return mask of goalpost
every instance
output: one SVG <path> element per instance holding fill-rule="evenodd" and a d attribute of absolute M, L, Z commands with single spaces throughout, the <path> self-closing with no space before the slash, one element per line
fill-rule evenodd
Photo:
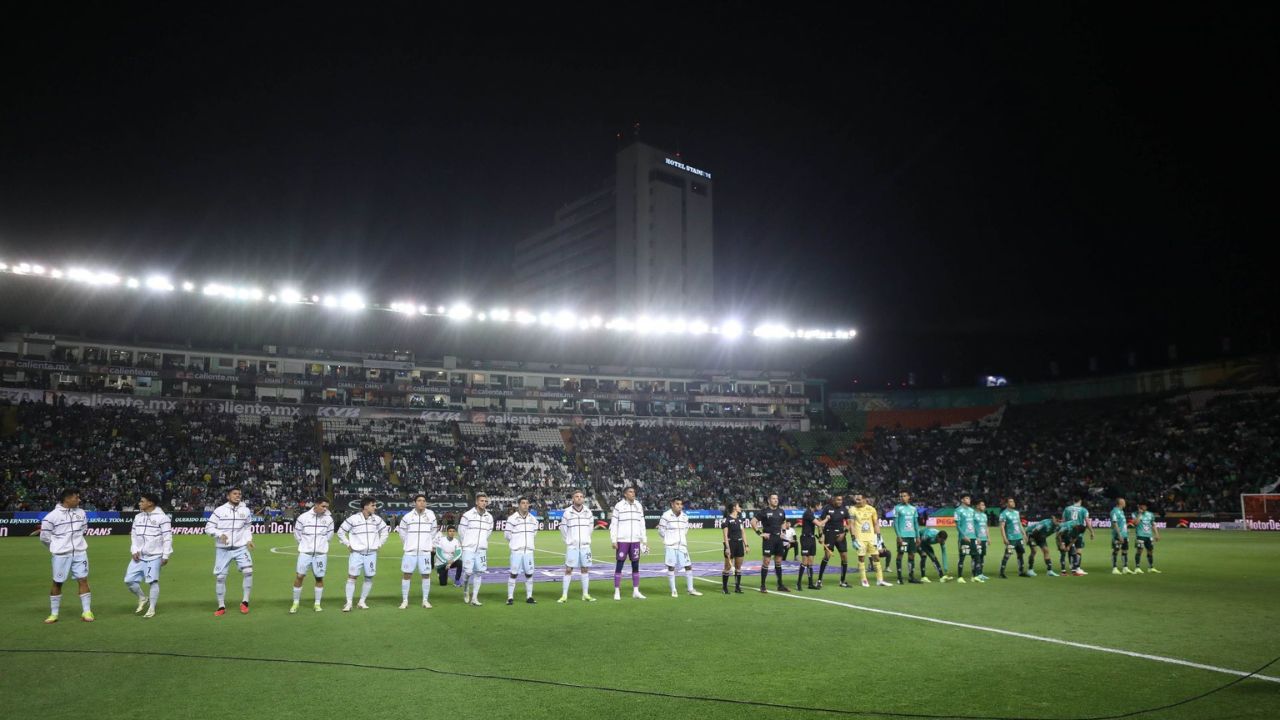
<path fill-rule="evenodd" d="M 1280 494 L 1249 493 L 1241 495 L 1242 524 L 1246 530 L 1255 529 L 1267 529 L 1280 530 Z"/>

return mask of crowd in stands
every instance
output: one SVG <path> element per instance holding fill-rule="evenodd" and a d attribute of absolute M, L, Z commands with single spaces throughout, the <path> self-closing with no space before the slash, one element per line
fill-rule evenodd
<path fill-rule="evenodd" d="M 993 503 L 1011 495 L 1036 514 L 1060 509 L 1082 492 L 1087 506 L 1108 509 L 1113 498 L 1145 499 L 1163 511 L 1211 513 L 1238 510 L 1240 492 L 1254 492 L 1280 478 L 1280 393 L 1187 393 L 1163 399 L 1127 399 L 1009 407 L 1000 425 L 994 428 L 932 429 L 877 429 L 872 437 L 841 455 L 851 484 L 876 496 L 877 504 L 891 506 L 900 488 L 911 488 L 918 500 L 938 505 L 951 505 L 962 490 Z"/>
<path fill-rule="evenodd" d="M 221 503 L 226 488 L 240 485 L 251 508 L 290 511 L 322 491 L 317 437 L 311 424 L 273 418 L 248 418 L 204 412 L 199 404 L 184 406 L 174 412 L 153 414 L 126 407 L 96 407 L 23 403 L 10 409 L 12 427 L 0 433 L 0 508 L 7 510 L 43 510 L 52 507 L 62 486 L 80 487 L 85 508 L 100 510 L 135 509 L 139 491 L 159 491 L 170 509 L 202 511 Z"/>

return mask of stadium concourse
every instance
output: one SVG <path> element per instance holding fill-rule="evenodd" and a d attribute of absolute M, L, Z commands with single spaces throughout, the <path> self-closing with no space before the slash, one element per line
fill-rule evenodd
<path fill-rule="evenodd" d="M 535 426 L 422 421 L 417 419 L 289 418 L 218 414 L 192 402 L 172 412 L 149 413 L 130 408 L 32 403 L 0 406 L 0 510 L 45 510 L 54 506 L 60 486 L 81 486 L 87 509 L 132 510 L 140 490 L 156 491 L 172 510 L 207 511 L 219 504 L 225 487 L 240 486 L 250 508 L 292 518 L 318 494 L 402 496 L 421 491 L 431 496 L 487 493 L 501 509 L 522 495 L 532 498 L 535 509 L 563 507 L 572 488 L 582 488 L 595 508 L 608 507 L 628 484 L 636 486 L 650 508 L 661 508 L 678 496 L 692 509 L 715 509 L 734 498 L 750 509 L 761 504 L 765 492 L 777 492 L 784 507 L 855 490 L 867 493 L 882 511 L 892 507 L 899 489 L 910 488 L 919 503 L 933 508 L 953 504 L 961 490 L 992 502 L 1014 496 L 1031 516 L 1062 508 L 1082 488 L 1100 516 L 1112 497 L 1147 498 L 1161 511 L 1214 513 L 1236 509 L 1240 492 L 1253 492 L 1280 479 L 1280 393 L 1263 391 L 1186 394 L 1008 407 L 996 423 L 967 423 L 947 428 L 870 428 L 842 448 L 805 454 L 806 438 L 768 428 Z"/>

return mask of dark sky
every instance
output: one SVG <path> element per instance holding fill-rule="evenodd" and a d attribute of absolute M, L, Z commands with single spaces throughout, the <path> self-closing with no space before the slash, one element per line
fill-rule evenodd
<path fill-rule="evenodd" d="M 511 241 L 547 224 L 558 205 L 600 185 L 611 172 L 617 134 L 639 121 L 643 140 L 682 151 L 686 161 L 716 173 L 717 302 L 726 313 L 856 325 L 862 336 L 822 369 L 838 383 L 895 384 L 914 371 L 922 384 L 965 383 L 981 371 L 1035 380 L 1057 359 L 1063 375 L 1080 374 L 1095 354 L 1103 371 L 1119 371 L 1130 348 L 1143 366 L 1161 363 L 1171 342 L 1184 359 L 1214 355 L 1229 336 L 1235 353 L 1271 346 L 1275 265 L 1263 248 L 1276 242 L 1278 25 L 1275 6 L 1146 6 L 1125 17 L 1106 3 L 1016 10 L 986 6 L 903 14 L 850 15 L 842 4 L 777 15 L 738 7 L 587 6 L 562 15 L 418 15 L 381 5 L 382 15 L 304 5 L 263 14 L 259 6 L 112 6 L 102 14 L 8 11 L 0 126 L 0 257 L 114 263 L 206 279 L 296 280 L 309 286 L 364 287 L 370 296 L 501 299 Z"/>

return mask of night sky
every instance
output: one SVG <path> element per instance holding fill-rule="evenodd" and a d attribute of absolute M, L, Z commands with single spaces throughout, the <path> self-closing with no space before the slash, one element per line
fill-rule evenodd
<path fill-rule="evenodd" d="M 611 174 L 618 133 L 632 133 L 716 174 L 717 314 L 857 326 L 858 343 L 820 366 L 837 387 L 898 385 L 912 371 L 921 385 L 968 384 L 980 373 L 1004 372 L 1017 381 L 1043 379 L 1055 360 L 1063 377 L 1087 374 L 1088 357 L 1098 356 L 1099 373 L 1124 370 L 1132 349 L 1141 368 L 1166 364 L 1169 343 L 1183 360 L 1221 356 L 1225 336 L 1233 354 L 1273 348 L 1275 267 L 1264 248 L 1276 242 L 1279 27 L 1275 6 L 1146 6 L 1125 17 L 1106 4 L 1014 10 L 989 6 L 903 14 L 849 15 L 842 5 L 778 15 L 733 6 L 693 11 L 687 5 L 591 5 L 563 15 L 416 15 L 380 4 L 381 16 L 305 5 L 264 14 L 253 6 L 120 6 L 96 13 L 6 10 L 5 79 L 0 114 L 0 259 L 95 263 L 189 277 L 363 289 L 370 297 L 519 302 L 503 295 L 511 242 L 548 224 L 558 205 L 596 188 Z"/>

